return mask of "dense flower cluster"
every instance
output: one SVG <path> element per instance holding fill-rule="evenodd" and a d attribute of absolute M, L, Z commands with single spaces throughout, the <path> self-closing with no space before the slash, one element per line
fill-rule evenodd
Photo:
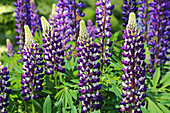
<path fill-rule="evenodd" d="M 24 29 L 24 25 L 28 25 L 29 27 L 31 26 L 31 22 L 30 19 L 31 21 L 30 10 L 30 6 L 29 4 L 30 0 L 16 0 L 18 1 L 13 4 L 16 6 L 15 12 L 16 12 L 15 18 L 16 16 L 16 28 L 17 26 L 16 31 L 17 32 L 19 36 L 16 36 L 16 39 L 20 41 L 16 43 L 19 45 L 19 52 L 17 53 L 21 54 L 21 52 L 24 46 L 25 42 L 25 36 Z"/>
<path fill-rule="evenodd" d="M 120 111 L 130 111 L 133 113 L 142 113 L 141 109 L 141 105 L 143 106 L 145 103 L 142 101 L 144 97 L 145 99 L 146 94 L 143 92 L 146 92 L 147 89 L 145 85 L 145 69 L 146 63 L 144 62 L 145 56 L 144 51 L 145 53 L 144 46 L 144 38 L 138 30 L 137 26 L 135 13 L 132 12 L 131 14 L 130 12 L 128 24 L 125 31 L 124 29 L 124 33 L 123 38 L 125 41 L 124 46 L 121 48 L 125 51 L 122 54 L 124 58 L 122 61 L 124 68 L 122 68 L 123 73 L 122 78 L 121 78 L 123 82 L 122 83 L 123 89 L 122 100 L 120 103 L 122 104 L 121 107 Z"/>
<path fill-rule="evenodd" d="M 112 41 L 110 41 L 111 36 L 112 36 L 111 30 L 110 26 L 111 28 L 110 18 L 111 20 L 112 11 L 114 7 L 115 6 L 111 4 L 110 0 L 97 0 L 96 7 L 97 5 L 96 14 L 96 19 L 97 27 L 95 32 L 95 36 L 96 38 L 101 37 L 101 64 L 102 62 L 101 66 L 101 70 L 102 70 L 104 62 L 108 65 L 110 64 L 110 59 L 106 58 L 112 56 L 110 53 L 110 48 L 112 44 Z"/>
<path fill-rule="evenodd" d="M 159 1 L 155 0 L 154 1 L 149 3 L 150 9 L 150 13 L 149 11 L 150 18 L 149 33 L 148 35 L 149 39 L 148 44 L 150 47 L 151 57 L 150 61 L 151 65 L 150 68 L 151 68 L 150 72 L 153 74 L 154 72 L 154 68 L 153 70 L 155 63 L 158 66 L 165 63 L 168 59 L 167 56 L 169 47 L 170 35 L 170 20 L 169 22 L 170 14 L 170 10 L 169 12 L 170 6 L 170 1 L 166 0 L 164 1 L 162 0 L 158 2 Z M 157 37 L 156 39 L 153 37 Z"/>
<path fill-rule="evenodd" d="M 136 0 L 123 0 L 123 4 L 122 11 L 123 9 L 122 13 L 124 16 L 122 18 L 124 21 L 123 25 L 125 28 L 128 23 L 128 18 L 130 13 L 133 12 L 136 14 L 137 17 L 137 14 L 136 13 L 138 10 L 137 4 Z M 142 0 L 144 1 L 146 0 Z"/>
<path fill-rule="evenodd" d="M 38 12 L 36 5 L 34 1 L 35 0 L 30 0 L 30 7 L 31 5 L 30 9 L 31 23 L 31 31 L 34 36 L 36 30 L 38 33 L 38 27 L 42 32 L 42 28 L 40 19 L 40 15 L 37 14 Z"/>
<path fill-rule="evenodd" d="M 44 54 L 44 59 L 46 60 L 45 65 L 46 66 L 45 69 L 45 73 L 48 75 L 54 74 L 54 71 L 64 72 L 66 70 L 61 66 L 65 65 L 64 58 L 64 50 L 62 49 L 63 45 L 62 40 L 62 35 L 61 37 L 60 33 L 55 32 L 53 28 L 50 27 L 50 25 L 47 20 L 43 17 L 41 17 L 41 21 L 43 29 L 43 40 L 42 38 L 43 42 Z"/>
<path fill-rule="evenodd" d="M 9 77 L 9 70 L 8 72 L 7 67 L 3 66 L 1 62 L 0 63 L 0 112 L 3 113 L 7 113 L 6 109 L 9 104 L 8 99 L 10 92 L 11 94 L 11 89 L 9 89 L 10 84 Z"/>
<path fill-rule="evenodd" d="M 85 15 L 79 9 L 80 6 L 81 8 L 86 7 L 84 6 L 86 5 L 81 2 L 79 2 L 76 4 L 75 0 L 58 0 L 57 7 L 56 5 L 54 20 L 56 22 L 51 22 L 54 24 L 55 30 L 61 34 L 63 42 L 63 48 L 65 51 L 65 56 L 69 59 L 72 52 L 70 49 L 72 49 L 72 45 L 68 43 L 72 40 L 77 40 L 78 35 L 79 23 L 80 20 L 78 16 L 84 17 L 83 16 Z"/>
<path fill-rule="evenodd" d="M 44 77 L 43 72 L 43 63 L 42 50 L 37 43 L 35 43 L 31 32 L 28 26 L 26 25 L 25 27 L 24 25 L 26 42 L 23 51 L 23 61 L 24 63 L 22 68 L 23 70 L 23 74 L 21 76 L 21 81 L 22 87 L 21 85 L 22 95 L 24 95 L 24 100 L 29 100 L 32 96 L 32 99 L 38 98 L 40 96 L 37 93 L 37 91 L 39 91 L 43 89 L 42 82 L 43 84 L 43 82 L 42 78 Z"/>
<path fill-rule="evenodd" d="M 6 40 L 7 47 L 8 51 L 7 49 L 7 56 L 10 57 L 14 57 L 12 56 L 16 53 L 15 52 L 11 43 L 9 39 Z"/>
<path fill-rule="evenodd" d="M 80 22 L 80 30 L 79 37 L 77 43 L 78 47 L 76 48 L 77 50 L 77 55 L 79 58 L 77 61 L 79 65 L 78 67 L 77 67 L 79 71 L 78 76 L 80 78 L 79 81 L 80 83 L 77 85 L 80 87 L 79 92 L 82 94 L 79 97 L 82 107 L 81 113 L 85 113 L 89 111 L 93 111 L 95 109 L 101 109 L 102 105 L 101 103 L 102 99 L 102 96 L 100 92 L 99 91 L 101 88 L 101 84 L 97 83 L 100 81 L 99 75 L 100 77 L 101 72 L 99 71 L 100 67 L 100 63 L 96 61 L 100 59 L 99 50 L 99 45 L 98 45 L 92 41 L 92 36 L 90 39 L 85 24 L 83 20 L 81 21 Z"/>
<path fill-rule="evenodd" d="M 93 37 L 93 41 L 94 40 L 95 34 L 94 35 L 95 29 L 95 24 L 94 26 L 92 20 L 88 20 L 87 26 L 88 24 L 87 28 L 89 35 L 89 37 Z"/>

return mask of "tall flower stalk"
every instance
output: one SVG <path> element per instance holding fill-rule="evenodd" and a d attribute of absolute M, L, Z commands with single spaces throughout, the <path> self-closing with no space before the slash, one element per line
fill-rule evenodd
<path fill-rule="evenodd" d="M 170 24 L 169 20 L 170 16 L 169 17 L 170 13 L 169 9 L 170 7 L 169 5 L 170 1 L 166 0 L 165 1 L 161 0 L 154 0 L 152 3 L 151 1 L 149 5 L 150 7 L 150 13 L 149 11 L 150 19 L 149 34 L 148 34 L 150 41 L 149 39 L 148 44 L 150 49 L 151 55 L 150 63 L 151 63 L 150 67 L 150 71 L 153 76 L 154 70 L 156 67 L 157 66 L 161 66 L 159 65 L 165 64 L 166 61 L 168 61 L 167 55 L 168 55 L 169 44 L 170 38 Z M 156 37 L 158 38 L 155 38 Z"/>
<path fill-rule="evenodd" d="M 0 63 L 0 112 L 3 113 L 7 113 L 7 108 L 9 104 L 8 97 L 9 99 L 9 94 L 11 93 L 11 89 L 9 88 L 10 84 L 9 77 L 9 70 L 8 72 L 7 67 L 3 66 L 1 62 Z"/>
<path fill-rule="evenodd" d="M 126 27 L 126 31 L 125 29 L 124 32 L 123 38 L 125 41 L 124 46 L 121 48 L 125 51 L 122 54 L 124 58 L 121 62 L 123 63 L 124 67 L 123 69 L 122 67 L 123 74 L 121 78 L 122 80 L 122 85 L 123 89 L 122 93 L 122 100 L 120 103 L 122 104 L 121 107 L 120 111 L 126 111 L 129 113 L 142 113 L 141 108 L 141 106 L 144 106 L 145 102 L 143 102 L 143 98 L 144 99 L 146 95 L 144 92 L 146 92 L 147 89 L 145 85 L 145 69 L 146 63 L 144 62 L 145 56 L 144 51 L 145 53 L 144 46 L 144 38 L 141 34 L 137 27 L 136 18 L 135 13 L 132 12 L 131 14 L 130 12 L 128 24 Z"/>
<path fill-rule="evenodd" d="M 111 4 L 110 0 L 97 0 L 96 5 L 97 6 L 96 11 L 96 19 L 97 27 L 95 33 L 96 34 L 95 37 L 101 39 L 100 43 L 101 47 L 101 71 L 102 73 L 104 63 L 106 63 L 108 65 L 110 64 L 110 60 L 111 59 L 107 58 L 113 56 L 110 53 L 110 48 L 112 45 L 112 41 L 110 41 L 111 36 L 112 36 L 111 30 L 110 26 L 111 28 L 110 18 L 111 20 L 112 11 L 114 7 L 115 6 Z"/>
<path fill-rule="evenodd" d="M 79 92 L 81 95 L 79 97 L 81 104 L 82 108 L 81 113 L 91 112 L 95 110 L 96 109 L 101 109 L 102 105 L 101 103 L 102 99 L 102 96 L 100 92 L 99 91 L 101 88 L 101 84 L 97 83 L 100 81 L 99 75 L 100 77 L 101 72 L 99 71 L 100 65 L 101 64 L 97 61 L 100 59 L 99 50 L 99 45 L 98 45 L 92 41 L 92 37 L 89 37 L 89 35 L 84 22 L 82 19 L 80 22 L 80 30 L 79 37 L 77 43 L 78 47 L 77 48 L 77 55 L 79 58 L 77 61 L 79 65 L 78 67 L 77 67 L 79 71 L 78 76 L 80 78 L 79 81 L 80 83 L 77 85 L 80 87 Z"/>
<path fill-rule="evenodd" d="M 40 15 L 36 14 L 39 12 L 37 8 L 34 0 L 30 0 L 30 9 L 31 23 L 31 28 L 30 28 L 33 35 L 35 35 L 35 32 L 39 32 L 40 29 L 42 32 L 42 28 L 40 19 Z"/>
<path fill-rule="evenodd" d="M 17 0 L 14 4 L 16 7 L 15 11 L 16 13 L 15 18 L 16 16 L 16 31 L 18 34 L 18 36 L 16 36 L 16 39 L 19 40 L 17 43 L 19 46 L 19 50 L 18 54 L 21 54 L 24 46 L 25 44 L 25 38 L 24 25 L 29 25 L 27 26 L 31 27 L 31 21 L 30 10 L 30 6 L 29 4 L 30 0 Z"/>
<path fill-rule="evenodd" d="M 43 64 L 42 50 L 39 46 L 34 40 L 31 32 L 28 25 L 26 25 L 24 26 L 25 32 L 25 36 L 26 42 L 23 51 L 23 61 L 24 63 L 22 68 L 23 70 L 23 74 L 21 76 L 21 81 L 22 87 L 21 85 L 22 95 L 24 95 L 24 100 L 26 101 L 30 99 L 30 98 L 34 99 L 39 97 L 39 94 L 38 96 L 37 91 L 41 91 L 43 89 L 42 82 L 43 84 L 43 80 L 42 78 L 44 77 L 43 70 Z"/>
<path fill-rule="evenodd" d="M 165 62 L 169 59 L 167 58 L 168 52 L 169 46 L 168 46 L 170 38 L 169 33 L 170 35 L 170 29 L 169 24 L 170 26 L 169 17 L 170 11 L 168 10 L 170 7 L 168 4 L 169 2 L 168 0 L 162 1 L 164 0 L 156 0 L 149 2 L 146 0 L 141 0 L 143 1 L 138 1 L 139 4 L 141 4 L 141 7 L 138 9 L 142 12 L 138 14 L 141 19 L 141 21 L 139 21 L 142 26 L 142 30 L 144 34 L 145 41 L 147 44 L 147 46 L 149 49 L 150 54 L 148 58 L 147 58 L 149 61 L 148 68 L 151 75 L 153 76 L 156 67 L 166 63 Z"/>
<path fill-rule="evenodd" d="M 63 45 L 62 41 L 62 37 L 60 33 L 56 32 L 55 31 L 50 25 L 47 20 L 43 17 L 41 17 L 41 21 L 43 29 L 43 40 L 42 38 L 43 42 L 44 54 L 44 59 L 46 60 L 45 65 L 45 73 L 48 75 L 53 75 L 54 73 L 59 71 L 60 72 L 64 72 L 65 70 L 65 68 L 61 67 L 65 65 L 64 58 L 64 50 L 62 49 Z"/>

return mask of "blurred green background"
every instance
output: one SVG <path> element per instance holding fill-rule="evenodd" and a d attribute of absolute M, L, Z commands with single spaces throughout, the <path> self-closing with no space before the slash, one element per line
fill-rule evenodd
<path fill-rule="evenodd" d="M 14 13 L 15 6 L 12 4 L 17 0 L 0 0 L 0 53 L 3 53 L 1 52 L 6 51 L 6 40 L 8 37 L 11 41 L 15 49 L 17 49 L 18 48 L 16 42 L 17 41 L 15 37 L 17 34 L 15 31 L 15 23 L 16 25 L 15 18 L 15 11 Z M 111 1 L 115 6 L 114 10 L 113 11 L 113 15 L 111 16 L 112 30 L 113 33 L 117 31 L 121 31 L 123 29 L 122 22 L 123 22 L 122 17 L 122 8 L 123 0 L 111 0 Z M 51 12 L 51 8 L 53 3 L 57 3 L 57 0 L 35 0 L 37 7 L 39 11 L 39 14 L 44 16 L 48 19 Z M 94 23 L 95 21 L 95 12 L 96 6 L 95 4 L 96 0 L 82 0 L 86 5 L 86 7 L 82 9 L 86 16 L 81 19 L 84 19 L 87 23 L 87 20 L 91 19 Z M 120 36 L 121 38 L 121 35 Z"/>

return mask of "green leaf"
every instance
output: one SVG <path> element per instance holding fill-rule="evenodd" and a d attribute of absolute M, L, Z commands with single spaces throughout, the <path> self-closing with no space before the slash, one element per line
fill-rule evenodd
<path fill-rule="evenodd" d="M 60 105 L 61 107 L 62 100 L 63 99 L 60 100 L 54 104 L 53 111 L 51 112 L 55 113 L 60 110 L 58 108 L 60 107 L 61 109 Z"/>
<path fill-rule="evenodd" d="M 116 87 L 113 85 L 112 84 L 113 91 L 116 95 L 117 97 L 121 98 L 121 94 L 117 88 L 118 87 Z"/>
<path fill-rule="evenodd" d="M 43 113 L 51 113 L 52 108 L 51 103 L 50 95 L 48 95 L 45 100 L 43 107 Z"/>
<path fill-rule="evenodd" d="M 169 72 L 165 74 L 160 81 L 161 84 L 167 80 L 169 80 L 170 78 L 170 72 Z"/>
<path fill-rule="evenodd" d="M 76 107 L 74 105 L 71 110 L 71 113 L 77 113 Z"/>
<path fill-rule="evenodd" d="M 75 90 L 74 92 L 71 88 L 69 91 L 72 96 L 76 101 L 77 99 L 77 93 L 75 93 Z"/>
<path fill-rule="evenodd" d="M 170 100 L 168 101 L 159 102 L 161 103 L 159 104 L 165 105 L 169 105 L 170 107 Z"/>
<path fill-rule="evenodd" d="M 162 110 L 164 113 L 167 113 L 169 111 L 168 107 L 167 109 L 164 105 L 158 103 L 158 105 Z"/>
<path fill-rule="evenodd" d="M 44 112 L 43 111 L 42 107 L 41 106 L 37 101 L 32 99 L 32 102 L 37 112 L 38 111 L 40 113 Z"/>
<path fill-rule="evenodd" d="M 64 109 L 66 108 L 62 108 L 62 113 L 69 113 Z"/>
<path fill-rule="evenodd" d="M 150 113 L 146 108 L 142 106 L 141 109 L 143 113 Z"/>
<path fill-rule="evenodd" d="M 158 81 L 160 77 L 160 68 L 157 68 L 154 74 L 153 79 L 153 88 L 156 88 L 156 86 L 158 83 Z"/>
<path fill-rule="evenodd" d="M 23 73 L 23 70 L 21 68 L 16 65 L 14 67 L 15 71 L 19 73 Z"/>
<path fill-rule="evenodd" d="M 147 97 L 148 101 L 148 108 L 150 112 L 151 113 L 163 113 L 155 103 L 148 98 Z"/>

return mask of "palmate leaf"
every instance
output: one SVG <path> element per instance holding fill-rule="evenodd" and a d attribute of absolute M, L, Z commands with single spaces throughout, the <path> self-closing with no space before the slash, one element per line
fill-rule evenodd
<path fill-rule="evenodd" d="M 148 98 L 147 97 L 148 103 L 148 108 L 150 112 L 151 113 L 163 113 L 163 112 L 153 101 Z"/>
<path fill-rule="evenodd" d="M 58 101 L 62 100 L 60 99 L 64 100 L 62 102 L 62 106 L 63 104 L 64 108 L 71 107 L 72 109 L 73 105 L 73 99 L 72 99 L 73 97 L 76 101 L 77 97 L 77 94 L 72 90 L 65 86 L 63 86 L 62 85 L 62 90 L 60 86 L 59 90 L 60 88 L 61 90 L 57 93 L 55 97 L 57 100 Z"/>
<path fill-rule="evenodd" d="M 53 108 L 52 113 L 57 113 L 57 111 L 61 111 L 61 107 L 60 107 L 62 103 L 62 98 L 61 100 L 55 103 Z"/>

